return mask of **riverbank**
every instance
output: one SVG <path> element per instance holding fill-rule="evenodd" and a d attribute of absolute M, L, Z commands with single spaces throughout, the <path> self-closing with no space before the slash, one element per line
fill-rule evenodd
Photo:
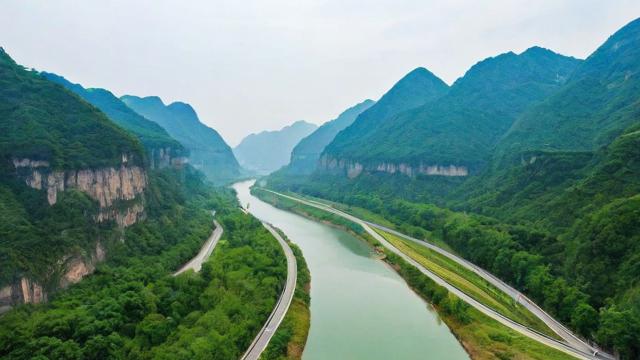
<path fill-rule="evenodd" d="M 253 215 L 278 227 L 303 250 L 313 279 L 311 291 L 311 324 L 303 360 L 346 359 L 363 359 L 374 360 L 423 358 L 425 353 L 436 359 L 461 360 L 470 358 L 450 330 L 439 318 L 432 307 L 413 291 L 402 277 L 389 266 L 379 260 L 380 256 L 367 244 L 350 233 L 272 206 L 249 193 L 250 183 L 234 185 L 242 204 L 250 204 L 249 209 Z"/>
<path fill-rule="evenodd" d="M 387 251 L 356 224 L 330 213 L 298 203 L 258 189 L 253 190 L 254 195 L 278 207 L 318 221 L 329 222 L 350 231 L 385 255 L 385 261 L 393 267 L 421 297 L 434 305 L 443 320 L 473 359 L 572 359 L 569 355 L 543 345 L 520 334 L 504 326 L 467 305 L 438 285 L 396 255 Z"/>

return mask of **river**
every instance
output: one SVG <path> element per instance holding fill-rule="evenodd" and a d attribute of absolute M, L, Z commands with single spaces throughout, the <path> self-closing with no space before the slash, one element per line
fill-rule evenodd
<path fill-rule="evenodd" d="M 240 203 L 244 206 L 249 205 L 249 210 L 254 216 L 279 228 L 296 244 L 301 248 L 311 273 L 311 324 L 308 340 L 303 356 L 303 360 L 348 359 L 423 359 L 446 360 L 469 359 L 467 354 L 445 324 L 441 322 L 434 310 L 411 290 L 400 276 L 382 261 L 377 259 L 369 246 L 362 241 L 343 231 L 276 208 L 251 195 L 249 189 L 254 181 L 245 181 L 234 184 Z"/>

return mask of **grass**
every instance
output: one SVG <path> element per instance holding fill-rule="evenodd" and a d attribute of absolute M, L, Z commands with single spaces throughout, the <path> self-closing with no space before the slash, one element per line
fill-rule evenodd
<path fill-rule="evenodd" d="M 466 308 L 467 321 L 459 321 L 455 316 L 447 315 L 444 310 L 436 306 L 435 307 L 440 317 L 447 325 L 468 353 L 473 360 L 507 359 L 516 360 L 561 360 L 574 359 L 574 357 L 529 338 L 509 328 L 471 307 Z M 345 229 L 385 254 L 385 261 L 391 265 L 407 282 L 414 291 L 428 302 L 431 302 L 428 296 L 421 291 L 422 288 L 415 278 L 408 275 L 413 266 L 386 250 L 357 224 L 345 225 L 346 220 L 338 216 L 326 212 L 255 188 L 253 194 L 275 206 L 313 219 L 318 221 L 329 222 L 338 227 Z M 419 282 L 431 282 L 430 278 L 420 273 Z M 454 301 L 458 300 L 455 295 L 448 292 L 447 296 Z M 447 269 L 446 265 L 438 265 L 443 269 Z M 432 260 L 433 264 L 437 264 L 437 260 Z M 473 285 L 472 281 L 467 280 L 468 283 Z M 494 300 L 499 304 L 499 300 Z"/>
<path fill-rule="evenodd" d="M 277 230 L 289 244 L 296 258 L 297 266 L 297 277 L 296 288 L 292 302 L 282 322 L 270 342 L 268 346 L 260 357 L 261 360 L 297 360 L 301 359 L 307 339 L 310 326 L 310 273 L 301 250 L 295 244 L 291 243 L 281 231 Z"/>
<path fill-rule="evenodd" d="M 430 249 L 382 230 L 374 229 L 395 247 L 422 265 L 464 292 L 479 302 L 513 320 L 552 337 L 559 339 L 556 334 L 539 319 L 521 305 L 516 303 L 511 297 L 498 289 L 472 271 L 460 265 L 454 261 Z"/>

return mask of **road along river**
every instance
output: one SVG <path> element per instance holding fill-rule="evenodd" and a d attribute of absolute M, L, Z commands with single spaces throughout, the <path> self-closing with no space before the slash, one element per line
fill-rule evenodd
<path fill-rule="evenodd" d="M 468 355 L 436 313 L 406 285 L 403 279 L 383 262 L 377 259 L 368 245 L 345 232 L 276 208 L 251 195 L 249 189 L 254 181 L 247 181 L 234 184 L 240 203 L 256 217 L 281 229 L 290 239 L 302 249 L 312 276 L 311 297 L 311 326 L 308 340 L 303 356 L 303 360 L 330 359 L 468 359 Z"/>

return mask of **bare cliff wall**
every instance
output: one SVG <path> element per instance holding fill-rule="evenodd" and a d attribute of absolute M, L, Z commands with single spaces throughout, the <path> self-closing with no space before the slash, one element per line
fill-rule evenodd
<path fill-rule="evenodd" d="M 150 165 L 152 169 L 160 169 L 172 166 L 173 167 L 179 168 L 183 166 L 188 163 L 188 158 L 180 155 L 176 155 L 174 150 L 170 147 L 163 148 L 156 148 L 149 150 Z"/>
<path fill-rule="evenodd" d="M 98 223 L 113 221 L 122 228 L 132 225 L 144 217 L 144 199 L 143 195 L 148 183 L 147 171 L 139 166 L 129 165 L 127 156 L 123 154 L 120 166 L 91 169 L 63 170 L 53 170 L 47 161 L 28 159 L 12 159 L 17 175 L 29 187 L 46 192 L 48 204 L 53 205 L 57 202 L 59 193 L 71 189 L 75 189 L 84 193 L 97 202 L 99 207 L 95 220 Z M 93 272 L 97 263 L 103 261 L 106 256 L 105 249 L 97 238 L 95 250 L 69 254 L 60 259 L 56 269 L 51 269 L 51 273 L 61 274 L 48 289 L 36 281 L 24 276 L 13 283 L 0 289 L 0 313 L 9 310 L 13 305 L 25 303 L 41 303 L 47 301 L 48 292 L 79 282 L 83 277 Z M 170 158 L 167 153 L 163 153 L 168 165 L 176 165 L 176 158 Z"/>
<path fill-rule="evenodd" d="M 364 164 L 357 161 L 331 158 L 325 155 L 319 160 L 319 169 L 330 172 L 337 173 L 343 173 L 350 178 L 355 178 L 364 172 L 374 173 L 375 172 L 383 172 L 392 174 L 399 173 L 411 177 L 419 175 L 436 176 L 450 176 L 457 177 L 469 175 L 469 169 L 465 166 L 450 164 L 426 164 L 422 163 L 418 164 L 383 162 Z"/>
<path fill-rule="evenodd" d="M 96 221 L 101 222 L 113 220 L 121 227 L 130 226 L 144 215 L 143 193 L 148 181 L 146 172 L 141 166 L 127 166 L 127 157 L 123 155 L 123 161 L 119 167 L 110 167 L 94 169 L 67 170 L 63 171 L 50 169 L 48 162 L 28 159 L 13 159 L 13 163 L 19 177 L 24 180 L 27 185 L 32 188 L 46 191 L 49 205 L 56 204 L 58 192 L 73 188 L 79 190 L 98 202 L 100 208 Z M 123 208 L 115 206 L 120 202 L 126 202 L 130 205 Z"/>
<path fill-rule="evenodd" d="M 84 277 L 92 273 L 95 269 L 96 264 L 104 260 L 106 256 L 106 252 L 100 242 L 97 242 L 94 250 L 87 254 L 79 254 L 69 255 L 60 260 L 58 264 L 62 270 L 63 274 L 58 281 L 57 288 L 65 288 L 72 284 L 79 282 Z M 48 292 L 43 285 L 27 277 L 22 276 L 17 282 L 0 288 L 0 314 L 9 310 L 15 305 L 28 303 L 37 304 L 46 302 L 48 299 Z"/>

